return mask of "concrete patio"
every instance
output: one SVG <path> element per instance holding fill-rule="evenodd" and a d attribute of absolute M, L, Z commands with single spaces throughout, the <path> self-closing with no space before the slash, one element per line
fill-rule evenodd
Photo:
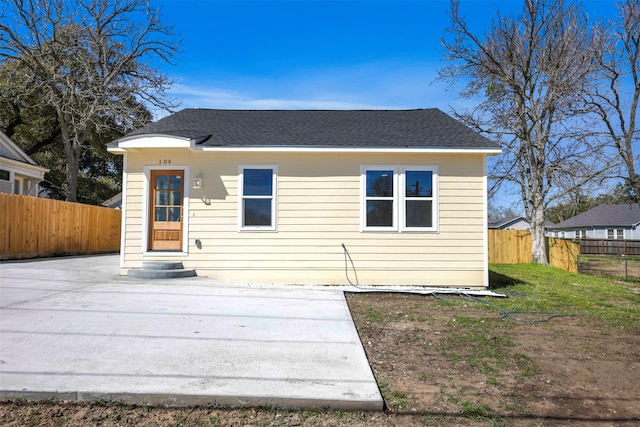
<path fill-rule="evenodd" d="M 110 255 L 0 263 L 0 398 L 54 398 L 86 401 L 105 399 L 135 404 L 182 406 L 194 405 L 247 406 L 269 405 L 284 408 L 320 408 L 382 410 L 383 402 L 347 306 L 342 289 L 268 286 L 231 285 L 204 278 L 140 281 L 118 276 L 118 256 Z"/>

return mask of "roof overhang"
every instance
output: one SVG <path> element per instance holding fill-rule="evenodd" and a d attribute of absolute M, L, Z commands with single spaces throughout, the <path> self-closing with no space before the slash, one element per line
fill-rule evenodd
<path fill-rule="evenodd" d="M 196 149 L 206 152 L 296 152 L 351 153 L 444 153 L 467 154 L 475 154 L 496 155 L 501 153 L 501 149 L 489 148 L 476 148 L 472 149 L 437 147 L 367 147 L 317 146 L 242 146 L 221 147 L 211 146 L 203 146 Z"/>
<path fill-rule="evenodd" d="M 50 171 L 50 169 L 40 166 L 7 158 L 3 157 L 0 157 L 0 164 L 4 165 L 20 175 L 22 175 L 36 179 L 44 180 L 44 174 Z"/>
<path fill-rule="evenodd" d="M 197 142 L 197 139 L 168 135 L 154 134 L 148 134 L 146 135 L 135 135 L 122 138 L 115 141 L 107 146 L 108 150 L 112 152 L 120 152 L 129 149 L 152 148 L 194 148 Z"/>
<path fill-rule="evenodd" d="M 331 153 L 423 153 L 474 154 L 495 155 L 500 154 L 502 150 L 496 147 L 464 148 L 438 147 L 365 147 L 343 146 L 262 146 L 258 145 L 238 146 L 217 146 L 201 145 L 210 137 L 206 136 L 195 138 L 189 138 L 176 136 L 147 134 L 149 135 L 134 135 L 119 139 L 107 145 L 108 152 L 123 154 L 129 150 L 163 148 L 188 148 L 195 151 L 210 152 L 305 152 L 312 153 L 316 152 Z"/>

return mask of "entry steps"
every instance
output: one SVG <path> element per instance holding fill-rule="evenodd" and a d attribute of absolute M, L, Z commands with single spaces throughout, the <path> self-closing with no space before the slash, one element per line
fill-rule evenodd
<path fill-rule="evenodd" d="M 194 269 L 184 269 L 182 262 L 143 262 L 141 268 L 130 269 L 127 274 L 128 277 L 139 279 L 161 279 L 180 278 L 193 277 L 197 275 Z"/>

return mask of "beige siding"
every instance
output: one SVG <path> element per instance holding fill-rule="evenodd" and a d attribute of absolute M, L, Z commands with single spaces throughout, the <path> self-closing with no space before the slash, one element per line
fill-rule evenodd
<path fill-rule="evenodd" d="M 241 153 L 194 152 L 184 149 L 149 150 L 129 151 L 127 164 L 125 240 L 123 272 L 146 261 L 175 259 L 183 262 L 186 267 L 196 268 L 198 274 L 236 282 L 346 284 L 343 243 L 347 246 L 356 268 L 360 284 L 395 284 L 441 286 L 485 286 L 486 261 L 485 256 L 483 155 L 433 155 L 286 153 L 247 154 Z M 395 165 L 413 164 L 437 166 L 439 175 L 439 231 L 431 233 L 360 232 L 360 165 Z M 203 189 L 190 189 L 188 228 L 188 246 L 186 253 L 170 257 L 145 254 L 145 221 L 144 167 L 153 166 L 166 159 L 174 166 L 188 166 L 192 177 L 203 173 Z M 273 164 L 278 166 L 277 232 L 238 231 L 238 168 L 240 164 Z M 353 281 L 355 277 L 349 264 L 348 277 Z M 203 243 L 200 250 L 194 245 L 197 238 Z"/>

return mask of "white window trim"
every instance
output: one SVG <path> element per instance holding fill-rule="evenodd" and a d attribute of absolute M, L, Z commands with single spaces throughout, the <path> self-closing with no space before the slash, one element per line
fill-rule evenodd
<path fill-rule="evenodd" d="M 21 177 L 14 176 L 12 192 L 15 194 L 20 195 L 24 195 L 24 179 Z"/>
<path fill-rule="evenodd" d="M 439 233 L 439 201 L 438 197 L 439 177 L 439 168 L 435 165 L 383 165 L 369 164 L 361 166 L 360 183 L 361 190 L 360 211 L 360 223 L 362 232 L 396 232 L 409 233 L 413 232 L 432 233 Z M 388 170 L 393 171 L 393 225 L 390 227 L 368 227 L 366 224 L 366 203 L 369 199 L 366 195 L 366 172 L 370 170 Z M 406 197 L 404 192 L 406 181 L 406 171 L 428 171 L 432 172 L 432 197 L 428 198 L 415 198 L 415 200 L 432 200 L 432 227 L 406 227 Z"/>
<path fill-rule="evenodd" d="M 360 221 L 361 227 L 361 231 L 379 231 L 377 232 L 388 231 L 394 232 L 398 231 L 398 219 L 399 215 L 398 210 L 398 175 L 397 171 L 398 167 L 394 165 L 361 165 L 361 197 L 360 208 L 361 216 Z M 392 220 L 392 226 L 388 227 L 367 227 L 366 223 L 367 209 L 367 200 L 369 200 L 366 195 L 366 172 L 369 170 L 389 170 L 393 172 L 393 181 L 392 186 L 394 195 L 391 199 L 393 203 L 392 208 L 393 217 Z M 384 200 L 387 198 L 374 197 L 370 200 Z"/>
<path fill-rule="evenodd" d="M 278 221 L 277 213 L 278 199 L 278 166 L 275 164 L 240 164 L 238 168 L 238 227 L 238 232 L 253 232 L 257 231 L 262 232 L 276 232 Z M 272 169 L 272 196 L 250 196 L 250 198 L 272 199 L 271 210 L 271 225 L 267 226 L 245 226 L 243 213 L 244 204 L 243 202 L 245 198 L 243 185 L 244 169 Z"/>
<path fill-rule="evenodd" d="M 400 174 L 399 194 L 400 200 L 399 206 L 400 208 L 401 232 L 438 232 L 438 211 L 439 211 L 437 203 L 438 199 L 437 195 L 438 191 L 438 166 L 407 165 L 402 167 Z M 432 196 L 430 197 L 409 198 L 409 200 L 432 200 L 432 227 L 408 227 L 406 224 L 406 203 L 407 199 L 405 194 L 406 184 L 406 171 L 427 171 L 432 172 Z"/>

